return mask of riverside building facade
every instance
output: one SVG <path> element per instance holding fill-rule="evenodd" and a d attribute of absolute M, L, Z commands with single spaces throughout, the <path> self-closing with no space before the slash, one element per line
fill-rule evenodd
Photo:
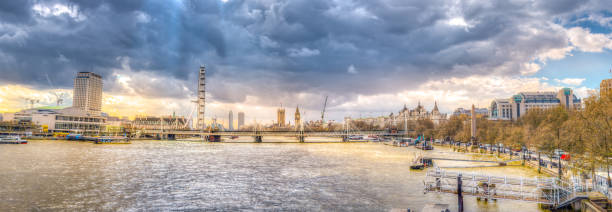
<path fill-rule="evenodd" d="M 434 106 L 431 111 L 427 111 L 424 106 L 423 107 L 419 101 L 418 106 L 413 109 L 409 109 L 406 105 L 396 114 L 392 113 L 387 116 L 372 117 L 355 119 L 345 118 L 345 119 L 357 121 L 361 121 L 371 125 L 379 127 L 383 127 L 389 124 L 400 124 L 400 125 L 406 121 L 426 120 L 430 120 L 436 125 L 437 125 L 447 120 L 447 114 L 441 113 L 438 108 L 437 102 L 434 102 Z"/>
<path fill-rule="evenodd" d="M 600 95 L 603 96 L 607 94 L 612 93 L 612 78 L 610 79 L 606 79 L 601 81 L 600 86 Z"/>
<path fill-rule="evenodd" d="M 564 88 L 556 92 L 522 92 L 512 96 L 511 98 L 505 99 L 496 99 L 492 101 L 490 108 L 490 119 L 497 120 L 516 120 L 527 113 L 529 110 L 536 109 L 548 109 L 556 107 L 560 105 L 570 110 L 581 108 L 581 100 L 575 96 L 573 90 L 569 88 Z"/>
<path fill-rule="evenodd" d="M 98 115 L 92 115 L 87 112 L 75 107 L 62 108 L 56 107 L 40 107 L 38 108 L 23 110 L 14 114 L 13 120 L 20 121 L 31 122 L 31 123 L 42 127 L 43 131 L 54 132 L 58 132 L 75 133 L 92 135 L 101 133 L 104 129 L 106 122 L 106 118 Z"/>

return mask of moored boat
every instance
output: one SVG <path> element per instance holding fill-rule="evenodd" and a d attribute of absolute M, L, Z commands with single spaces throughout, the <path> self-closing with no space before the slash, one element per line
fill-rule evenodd
<path fill-rule="evenodd" d="M 421 156 L 420 156 L 415 159 L 415 160 L 410 166 L 411 169 L 415 169 L 422 170 L 428 167 L 434 166 L 433 165 L 433 160 L 429 158 L 424 158 Z"/>
<path fill-rule="evenodd" d="M 96 144 L 130 144 L 131 142 L 129 138 L 125 137 L 119 137 L 107 136 L 104 136 L 100 137 L 95 137 L 94 142 Z"/>
<path fill-rule="evenodd" d="M 27 140 L 24 140 L 22 139 L 18 136 L 0 136 L 0 144 L 26 144 L 28 143 Z"/>

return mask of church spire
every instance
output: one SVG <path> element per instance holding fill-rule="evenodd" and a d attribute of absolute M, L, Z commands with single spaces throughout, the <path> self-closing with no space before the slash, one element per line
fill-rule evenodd
<path fill-rule="evenodd" d="M 438 111 L 437 101 L 436 100 L 434 106 L 433 111 Z"/>

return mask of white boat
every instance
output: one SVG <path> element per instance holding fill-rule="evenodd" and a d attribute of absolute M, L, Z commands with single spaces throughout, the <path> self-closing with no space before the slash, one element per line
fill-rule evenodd
<path fill-rule="evenodd" d="M 18 136 L 0 136 L 0 144 L 27 144 L 27 141 L 22 139 Z"/>

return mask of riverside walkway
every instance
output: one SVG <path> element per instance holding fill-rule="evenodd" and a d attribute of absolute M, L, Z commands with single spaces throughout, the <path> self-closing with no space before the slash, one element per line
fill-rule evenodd
<path fill-rule="evenodd" d="M 454 161 L 471 162 L 476 162 L 493 163 L 503 163 L 505 164 L 511 162 L 523 160 L 521 158 L 511 159 L 513 160 L 501 161 L 483 160 L 479 160 L 461 159 L 443 158 L 435 158 L 429 157 L 426 159 L 437 160 L 445 160 Z"/>

